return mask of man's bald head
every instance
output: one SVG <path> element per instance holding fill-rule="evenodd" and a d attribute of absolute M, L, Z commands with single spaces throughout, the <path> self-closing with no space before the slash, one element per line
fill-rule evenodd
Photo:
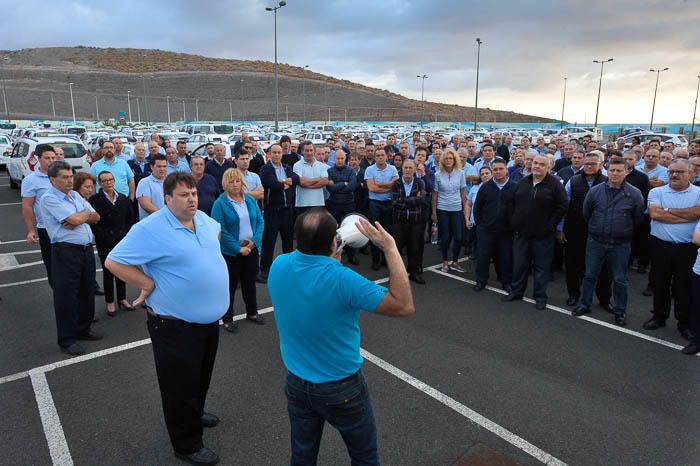
<path fill-rule="evenodd" d="M 294 228 L 295 234 L 297 241 L 297 249 L 304 254 L 315 255 L 329 256 L 334 252 L 335 246 L 335 238 L 338 225 L 333 216 L 323 207 L 316 207 L 307 211 L 297 218 Z"/>

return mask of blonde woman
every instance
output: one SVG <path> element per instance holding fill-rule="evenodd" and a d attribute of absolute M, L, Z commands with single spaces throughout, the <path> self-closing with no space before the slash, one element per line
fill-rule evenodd
<path fill-rule="evenodd" d="M 467 221 L 466 214 L 467 196 L 465 178 L 462 173 L 461 161 L 456 151 L 452 148 L 447 148 L 439 160 L 439 168 L 435 175 L 435 187 L 432 198 L 432 222 L 438 222 L 442 256 L 443 261 L 440 270 L 446 273 L 449 269 L 462 273 L 466 271 L 457 263 L 462 241 L 462 232 Z M 452 261 L 448 263 L 448 251 L 452 243 Z"/>
<path fill-rule="evenodd" d="M 259 325 L 265 324 L 265 320 L 258 312 L 255 280 L 258 269 L 258 260 L 263 231 L 264 222 L 256 200 L 246 192 L 246 183 L 242 172 L 236 168 L 230 168 L 225 171 L 222 178 L 222 193 L 213 205 L 211 217 L 221 224 L 221 248 L 228 270 L 230 303 L 227 311 L 222 318 L 226 330 L 235 334 L 240 330 L 233 318 L 233 310 L 236 287 L 240 281 L 244 303 L 246 307 L 247 319 Z"/>

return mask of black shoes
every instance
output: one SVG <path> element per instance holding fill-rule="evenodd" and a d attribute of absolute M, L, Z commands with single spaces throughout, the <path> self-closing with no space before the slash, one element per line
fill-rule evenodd
<path fill-rule="evenodd" d="M 256 278 L 256 282 L 260 283 L 265 284 L 267 283 L 268 275 L 268 273 L 266 272 L 260 272 Z"/>
<path fill-rule="evenodd" d="M 571 296 L 567 299 L 566 304 L 568 306 L 574 306 L 578 303 L 579 297 L 577 296 Z"/>
<path fill-rule="evenodd" d="M 626 318 L 624 314 L 617 314 L 619 315 L 615 315 L 614 321 L 616 326 L 625 326 L 626 324 Z"/>
<path fill-rule="evenodd" d="M 546 307 L 546 301 L 536 301 L 535 306 L 536 309 L 539 310 L 544 310 Z"/>
<path fill-rule="evenodd" d="M 246 316 L 246 319 L 258 325 L 265 325 L 265 318 L 261 315 L 257 314 L 254 316 Z"/>
<path fill-rule="evenodd" d="M 579 306 L 573 311 L 571 313 L 572 316 L 577 317 L 591 312 L 590 309 L 586 308 L 582 306 Z"/>
<path fill-rule="evenodd" d="M 238 333 L 240 330 L 240 328 L 236 321 L 225 321 L 223 324 L 224 329 L 229 332 L 232 333 Z"/>
<path fill-rule="evenodd" d="M 422 285 L 427 283 L 420 273 L 410 273 L 409 276 L 409 280 Z"/>
<path fill-rule="evenodd" d="M 652 318 L 647 321 L 643 324 L 643 328 L 649 330 L 655 330 L 662 327 L 665 327 L 665 322 L 656 320 L 653 316 Z"/>
<path fill-rule="evenodd" d="M 73 343 L 68 346 L 65 347 L 61 346 L 61 350 L 66 353 L 72 356 L 76 356 L 81 355 L 85 353 L 85 351 L 84 347 L 77 343 Z"/>
<path fill-rule="evenodd" d="M 477 282 L 473 287 L 473 290 L 476 292 L 480 292 L 484 290 L 486 286 L 486 283 L 481 283 Z"/>
<path fill-rule="evenodd" d="M 220 420 L 217 416 L 210 413 L 204 412 L 201 418 L 202 426 L 208 428 L 215 427 L 219 424 Z"/>
<path fill-rule="evenodd" d="M 509 294 L 502 297 L 500 301 L 506 302 L 510 302 L 515 301 L 522 300 L 523 296 L 519 296 L 511 292 Z"/>
<path fill-rule="evenodd" d="M 682 353 L 688 355 L 694 355 L 700 352 L 700 343 L 695 342 L 691 342 L 681 350 Z"/>
<path fill-rule="evenodd" d="M 204 446 L 197 451 L 191 454 L 187 455 L 175 452 L 175 456 L 180 459 L 195 465 L 202 466 L 216 465 L 219 461 L 219 458 L 217 454 Z"/>
<path fill-rule="evenodd" d="M 103 337 L 99 334 L 92 331 L 88 331 L 87 333 L 77 335 L 77 336 L 74 338 L 78 340 L 93 341 L 101 340 Z"/>
<path fill-rule="evenodd" d="M 642 295 L 647 296 L 653 296 L 653 290 L 651 287 L 647 287 L 642 293 Z"/>

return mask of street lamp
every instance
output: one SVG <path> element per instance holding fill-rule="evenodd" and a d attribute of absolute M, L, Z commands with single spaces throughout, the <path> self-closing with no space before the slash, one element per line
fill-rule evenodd
<path fill-rule="evenodd" d="M 99 110 L 98 99 L 96 95 L 94 96 L 96 108 L 96 120 L 99 120 Z"/>
<path fill-rule="evenodd" d="M 2 83 L 2 87 L 3 97 L 6 115 L 8 122 L 10 122 L 11 121 L 9 108 L 7 102 L 6 92 L 7 92 L 6 80 L 4 76 L 3 75 Z M 9 57 L 5 56 L 4 58 L 3 56 L 3 68 L 5 68 L 5 66 L 9 60 Z"/>
<path fill-rule="evenodd" d="M 170 106 L 169 102 L 170 96 L 166 96 L 167 114 L 168 118 L 168 122 L 169 124 L 171 123 Z"/>
<path fill-rule="evenodd" d="M 185 99 L 182 100 L 183 106 L 183 122 L 186 121 L 186 103 Z"/>
<path fill-rule="evenodd" d="M 199 100 L 197 97 L 195 100 L 196 120 L 197 121 L 199 121 L 199 106 L 198 104 Z"/>
<path fill-rule="evenodd" d="M 302 76 L 302 84 L 303 104 L 303 127 L 305 127 L 306 119 L 306 100 L 305 85 L 305 81 L 306 77 Z M 304 65 L 303 69 L 304 71 L 309 68 L 309 65 Z"/>
<path fill-rule="evenodd" d="M 149 125 L 149 112 L 147 100 L 146 74 L 146 62 L 147 54 L 143 54 L 143 66 L 144 70 L 142 75 L 143 87 L 143 97 L 145 108 L 145 114 L 146 124 Z"/>
<path fill-rule="evenodd" d="M 74 125 L 76 121 L 74 102 L 74 99 L 73 94 L 72 87 L 74 84 L 73 82 L 69 82 L 68 84 L 69 86 L 69 90 L 71 102 L 72 112 L 73 120 Z"/>
<path fill-rule="evenodd" d="M 693 138 L 693 131 L 694 133 L 696 115 L 698 100 L 698 94 L 700 94 L 700 74 L 698 77 L 698 86 L 697 86 L 695 102 L 693 117 L 691 124 L 691 126 L 690 137 Z"/>
<path fill-rule="evenodd" d="M 649 129 L 653 132 L 653 121 L 654 117 L 655 105 L 657 93 L 658 88 L 659 76 L 661 72 L 669 70 L 669 67 L 667 67 L 663 69 L 650 69 L 651 72 L 655 72 L 657 74 L 653 101 L 651 117 Z"/>
<path fill-rule="evenodd" d="M 136 101 L 137 105 L 137 115 L 139 123 L 141 123 L 142 119 L 141 121 L 140 106 L 140 99 L 138 96 Z"/>
<path fill-rule="evenodd" d="M 275 131 L 277 132 L 279 129 L 279 105 L 278 82 L 278 72 L 277 49 L 277 10 L 278 10 L 286 5 L 286 0 L 281 0 L 277 6 L 273 7 L 266 7 L 265 10 L 268 11 L 272 11 L 274 14 L 274 70 L 275 96 Z"/>
<path fill-rule="evenodd" d="M 55 105 L 54 98 L 54 94 L 52 93 L 50 94 L 51 98 L 52 111 L 54 120 L 56 119 Z"/>
<path fill-rule="evenodd" d="M 565 105 L 566 93 L 567 81 L 567 77 L 564 77 L 564 88 L 563 95 L 562 110 L 561 114 L 560 127 L 563 127 L 564 123 L 564 113 Z"/>
<path fill-rule="evenodd" d="M 477 46 L 477 60 L 476 83 L 475 99 L 474 116 L 474 130 L 477 131 L 477 119 L 478 99 L 479 79 L 480 57 L 480 48 L 483 42 L 480 38 L 476 38 Z"/>
<path fill-rule="evenodd" d="M 593 60 L 593 62 L 601 65 L 601 69 L 599 81 L 599 85 L 597 101 L 594 127 L 598 128 L 597 127 L 599 108 L 601 88 L 602 86 L 602 80 L 604 64 L 607 63 L 612 62 L 614 58 L 610 58 L 606 60 Z"/>
<path fill-rule="evenodd" d="M 424 74 L 425 75 L 417 75 L 417 78 L 421 79 L 421 120 L 420 125 L 422 129 L 424 118 L 424 83 L 428 76 Z"/>
<path fill-rule="evenodd" d="M 133 121 L 132 120 L 131 108 L 130 99 L 130 95 L 131 91 L 129 89 L 127 92 L 128 111 L 129 122 Z"/>
<path fill-rule="evenodd" d="M 229 102 L 230 116 L 230 120 L 228 121 L 233 121 L 233 116 L 232 103 L 230 100 Z"/>

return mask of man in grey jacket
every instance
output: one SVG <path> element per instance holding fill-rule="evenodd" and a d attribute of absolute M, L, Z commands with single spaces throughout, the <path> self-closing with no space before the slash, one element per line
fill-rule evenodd
<path fill-rule="evenodd" d="M 641 222 L 645 208 L 643 196 L 639 190 L 625 181 L 627 173 L 624 158 L 615 156 L 611 158 L 608 164 L 608 181 L 592 187 L 586 196 L 583 207 L 583 215 L 588 224 L 588 237 L 586 246 L 585 275 L 583 279 L 581 305 L 571 312 L 573 316 L 580 316 L 590 312 L 593 293 L 601 270 L 607 260 L 613 282 L 613 311 L 615 315 L 615 324 L 621 326 L 626 324 L 625 314 L 627 303 L 627 271 L 632 239 L 636 227 Z"/>

